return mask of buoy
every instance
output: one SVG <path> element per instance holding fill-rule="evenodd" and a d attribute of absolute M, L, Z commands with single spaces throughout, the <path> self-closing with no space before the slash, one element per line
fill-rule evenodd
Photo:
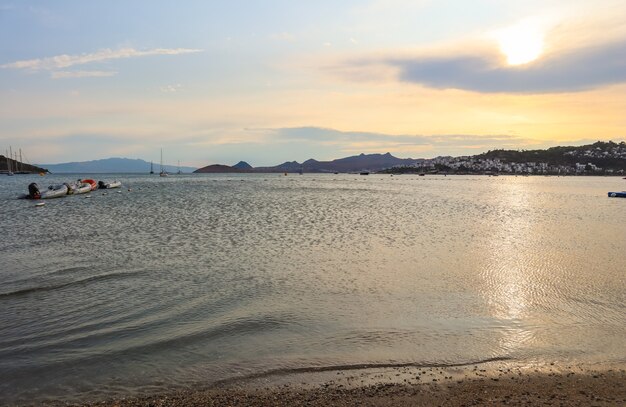
<path fill-rule="evenodd" d="M 128 191 L 131 192 L 133 190 L 130 188 L 128 188 Z"/>

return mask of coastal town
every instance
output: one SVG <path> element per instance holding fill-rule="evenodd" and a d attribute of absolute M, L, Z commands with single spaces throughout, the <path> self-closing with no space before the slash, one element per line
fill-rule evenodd
<path fill-rule="evenodd" d="M 541 175 L 624 175 L 626 165 L 626 143 L 598 142 L 591 145 L 579 147 L 557 147 L 545 150 L 520 151 L 506 150 L 494 150 L 480 155 L 452 157 L 448 156 L 417 160 L 413 165 L 404 165 L 386 169 L 384 173 L 461 173 Z"/>

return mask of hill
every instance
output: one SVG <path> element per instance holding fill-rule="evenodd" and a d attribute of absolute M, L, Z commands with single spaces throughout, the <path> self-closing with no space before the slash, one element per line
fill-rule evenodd
<path fill-rule="evenodd" d="M 214 164 L 195 170 L 194 173 L 245 173 L 250 172 L 249 170 L 237 168 L 233 166 L 230 166 L 218 164 Z"/>
<path fill-rule="evenodd" d="M 45 173 L 49 171 L 45 168 L 44 168 L 14 160 L 9 158 L 7 163 L 7 157 L 3 155 L 0 155 L 0 173 L 8 173 L 9 165 L 12 172 L 15 173 Z"/>
<path fill-rule="evenodd" d="M 611 141 L 605 142 L 599 141 L 590 145 L 578 146 L 561 146 L 545 149 L 547 150 L 494 150 L 475 156 L 475 158 L 498 159 L 506 163 L 521 163 L 532 162 L 545 163 L 551 166 L 571 166 L 577 163 L 586 165 L 591 164 L 597 167 L 617 170 L 621 169 L 626 170 L 626 143 L 622 142 L 618 144 Z"/>
<path fill-rule="evenodd" d="M 72 162 L 57 164 L 40 164 L 45 167 L 52 173 L 149 173 L 151 167 L 151 163 L 140 159 L 116 158 L 110 158 L 106 159 L 96 160 L 81 162 Z M 168 165 L 164 165 L 164 168 L 167 172 L 174 173 L 178 171 L 178 166 Z M 181 172 L 186 173 L 192 172 L 197 168 L 191 167 L 180 167 Z M 153 167 L 156 174 L 160 171 L 160 166 L 156 163 Z"/>
<path fill-rule="evenodd" d="M 253 170 L 256 172 L 297 172 L 301 170 L 308 173 L 349 172 L 372 171 L 377 171 L 396 166 L 405 166 L 414 165 L 422 161 L 409 158 L 403 159 L 395 157 L 389 153 L 383 154 L 362 154 L 328 161 L 318 161 L 314 159 L 305 160 L 302 164 L 295 161 L 288 162 L 272 167 L 258 167 Z"/>
<path fill-rule="evenodd" d="M 424 172 L 435 173 L 439 172 L 450 173 L 490 173 L 574 175 L 601 175 L 622 174 L 626 173 L 626 143 L 600 142 L 582 146 L 561 146 L 540 150 L 493 150 L 479 155 L 456 157 L 441 157 L 423 160 L 419 165 L 388 168 L 384 173 L 407 173 Z"/>
<path fill-rule="evenodd" d="M 251 165 L 244 161 L 241 161 L 231 167 L 243 170 L 250 170 L 254 168 Z"/>

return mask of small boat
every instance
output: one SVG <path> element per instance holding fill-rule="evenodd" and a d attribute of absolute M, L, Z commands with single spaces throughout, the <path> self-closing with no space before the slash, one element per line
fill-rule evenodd
<path fill-rule="evenodd" d="M 608 192 L 608 197 L 615 197 L 626 198 L 626 191 L 621 191 L 623 192 Z"/>
<path fill-rule="evenodd" d="M 40 199 L 50 199 L 55 198 L 62 197 L 68 194 L 68 186 L 65 184 L 62 184 L 58 185 L 53 185 L 49 186 L 47 190 L 40 193 Z"/>
<path fill-rule="evenodd" d="M 73 194 L 82 194 L 87 193 L 92 191 L 92 185 L 88 183 L 84 182 L 81 183 L 73 187 Z"/>
<path fill-rule="evenodd" d="M 98 184 L 95 180 L 91 179 L 79 179 L 78 182 L 81 183 L 86 183 L 90 185 L 92 191 L 97 189 L 98 188 Z"/>
<path fill-rule="evenodd" d="M 365 171 L 361 172 L 360 171 L 360 175 L 369 175 L 369 172 Z"/>
<path fill-rule="evenodd" d="M 122 183 L 120 181 L 114 180 L 116 181 L 99 181 L 98 184 L 98 188 L 101 189 L 110 189 L 117 188 L 121 187 Z"/>

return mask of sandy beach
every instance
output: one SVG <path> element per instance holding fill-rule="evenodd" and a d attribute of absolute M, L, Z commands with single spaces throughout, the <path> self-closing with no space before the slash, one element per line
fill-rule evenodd
<path fill-rule="evenodd" d="M 489 406 L 512 405 L 589 406 L 626 406 L 626 370 L 618 367 L 598 369 L 574 367 L 558 368 L 552 365 L 541 369 L 474 365 L 460 368 L 425 368 L 407 367 L 330 371 L 326 372 L 258 378 L 225 384 L 214 388 L 181 390 L 167 394 L 93 402 L 73 405 L 122 407 L 141 406 L 360 406 Z"/>

